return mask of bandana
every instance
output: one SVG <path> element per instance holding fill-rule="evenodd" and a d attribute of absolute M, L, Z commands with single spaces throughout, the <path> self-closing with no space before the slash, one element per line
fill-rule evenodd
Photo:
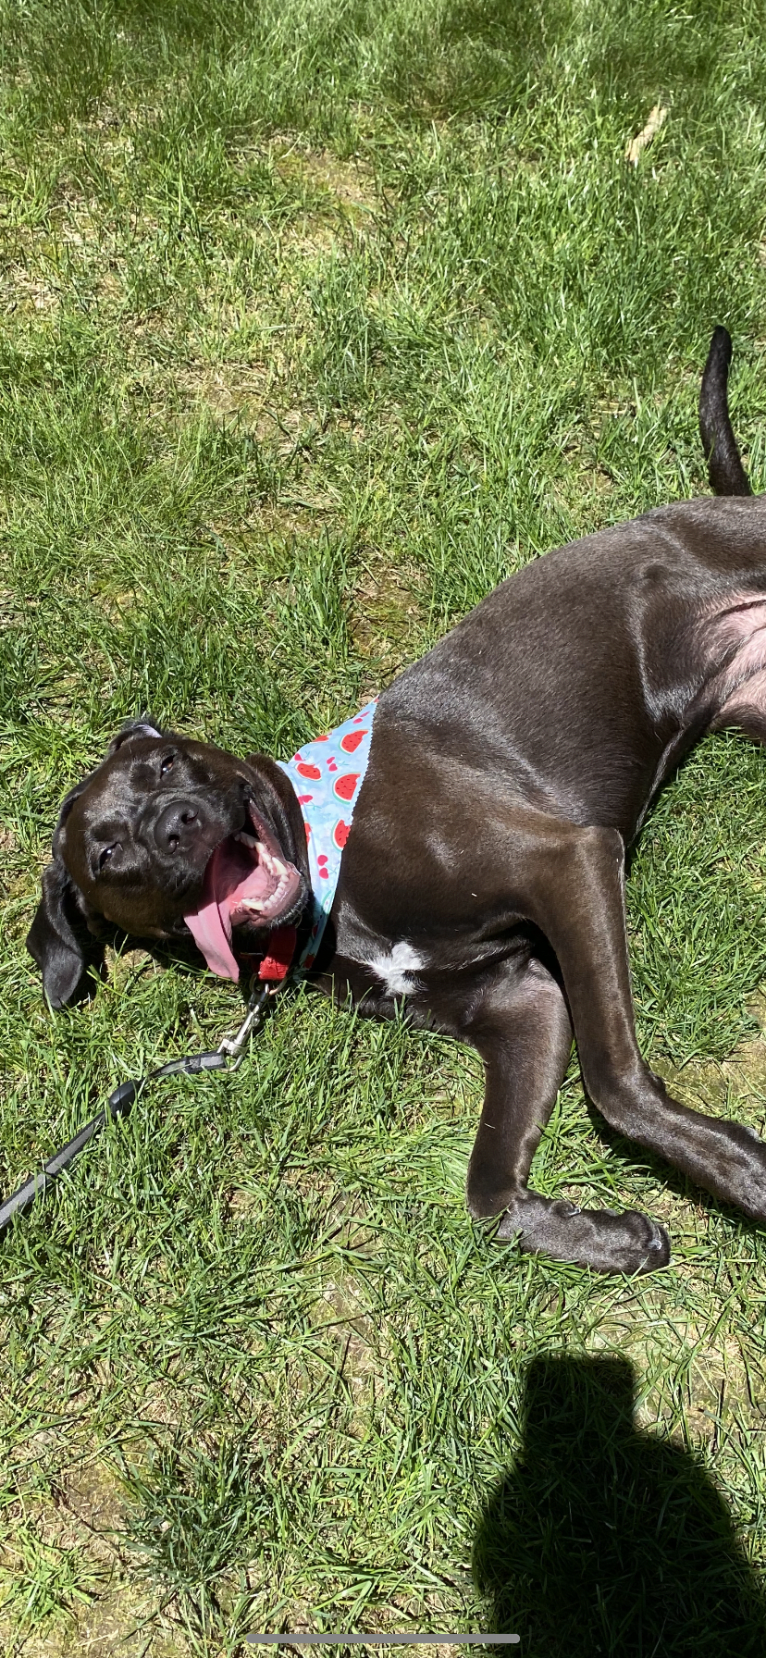
<path fill-rule="evenodd" d="M 360 712 L 326 734 L 310 741 L 288 761 L 277 762 L 293 786 L 304 818 L 313 902 L 310 935 L 294 965 L 294 971 L 309 971 L 316 957 L 336 891 L 343 851 L 350 832 L 355 807 L 368 765 L 373 722 L 378 698 L 373 698 Z"/>
<path fill-rule="evenodd" d="M 376 698 L 359 713 L 329 733 L 313 740 L 286 762 L 277 762 L 294 788 L 304 819 L 312 894 L 309 935 L 295 962 L 296 927 L 273 925 L 268 935 L 268 951 L 256 973 L 260 980 L 278 985 L 290 972 L 308 971 L 314 962 L 336 891 L 342 853 L 351 827 L 353 812 L 367 767 Z M 300 878 L 293 865 L 285 865 L 275 840 L 261 845 L 257 860 L 253 862 L 252 839 L 242 834 L 227 838 L 213 853 L 207 866 L 202 897 L 197 909 L 184 915 L 187 925 L 210 969 L 219 976 L 238 981 L 241 969 L 232 949 L 232 930 L 240 914 L 258 913 L 261 895 L 272 882 L 272 891 L 282 891 L 287 909 L 298 893 Z M 267 842 L 266 830 L 261 830 L 262 841 Z M 246 965 L 253 958 L 243 955 Z"/>

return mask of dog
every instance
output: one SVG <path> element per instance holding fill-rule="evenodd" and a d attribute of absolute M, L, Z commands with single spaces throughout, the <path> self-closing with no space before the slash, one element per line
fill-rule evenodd
<path fill-rule="evenodd" d="M 727 386 L 732 341 L 720 327 L 713 336 L 700 394 L 700 428 L 715 495 L 662 508 L 546 554 L 506 581 L 382 693 L 374 713 L 369 762 L 345 846 L 328 924 L 307 971 L 312 983 L 376 1016 L 390 1019 L 403 1003 L 409 1020 L 473 1045 L 485 1063 L 485 1098 L 467 1175 L 467 1207 L 475 1219 L 496 1217 L 498 1238 L 603 1272 L 644 1273 L 668 1263 L 668 1233 L 641 1213 L 585 1210 L 529 1189 L 529 1167 L 576 1041 L 585 1090 L 610 1125 L 755 1221 L 766 1221 L 766 1146 L 749 1128 L 712 1119 L 674 1100 L 640 1056 L 635 1033 L 624 908 L 625 859 L 655 795 L 695 742 L 708 732 L 737 727 L 759 742 L 766 740 L 766 497 L 752 497 L 729 420 Z M 102 968 L 105 928 L 155 946 L 199 944 L 212 967 L 236 977 L 242 954 L 263 958 L 275 933 L 292 923 L 304 948 L 312 902 L 306 831 L 299 792 L 283 768 L 263 753 L 242 758 L 138 720 L 119 732 L 103 761 L 64 800 L 28 943 L 54 1010 L 85 994 Z M 235 891 L 224 905 L 223 967 L 207 924 L 211 885 Z"/>

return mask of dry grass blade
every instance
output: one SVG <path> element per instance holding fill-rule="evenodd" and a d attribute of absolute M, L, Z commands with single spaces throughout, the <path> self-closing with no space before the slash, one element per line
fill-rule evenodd
<path fill-rule="evenodd" d="M 658 103 L 653 106 L 645 125 L 637 135 L 628 143 L 625 153 L 626 160 L 631 164 L 636 166 L 642 153 L 653 140 L 666 122 L 669 112 L 668 108 Z"/>

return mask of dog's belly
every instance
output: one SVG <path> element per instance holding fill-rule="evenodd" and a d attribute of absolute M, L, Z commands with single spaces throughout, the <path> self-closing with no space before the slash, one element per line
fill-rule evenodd
<path fill-rule="evenodd" d="M 714 677 L 716 699 L 719 705 L 715 720 L 716 725 L 736 724 L 753 712 L 766 717 L 766 593 L 741 592 L 730 595 L 725 608 L 719 613 L 713 613 L 707 622 L 711 671 Z"/>

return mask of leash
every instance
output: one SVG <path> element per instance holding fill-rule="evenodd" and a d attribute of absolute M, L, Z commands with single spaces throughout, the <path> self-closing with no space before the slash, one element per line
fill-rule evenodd
<path fill-rule="evenodd" d="M 242 1063 L 248 1041 L 265 1023 L 270 1004 L 283 985 L 292 964 L 296 942 L 296 931 L 293 926 L 276 929 L 269 939 L 269 951 L 253 974 L 246 1016 L 234 1036 L 224 1036 L 218 1049 L 179 1057 L 140 1078 L 127 1079 L 111 1092 L 103 1109 L 14 1193 L 0 1205 L 0 1235 L 4 1232 L 15 1216 L 29 1209 L 36 1198 L 44 1196 L 54 1179 L 75 1160 L 83 1149 L 97 1134 L 107 1121 L 125 1117 L 148 1084 L 180 1074 L 194 1076 L 213 1070 L 236 1071 Z"/>

